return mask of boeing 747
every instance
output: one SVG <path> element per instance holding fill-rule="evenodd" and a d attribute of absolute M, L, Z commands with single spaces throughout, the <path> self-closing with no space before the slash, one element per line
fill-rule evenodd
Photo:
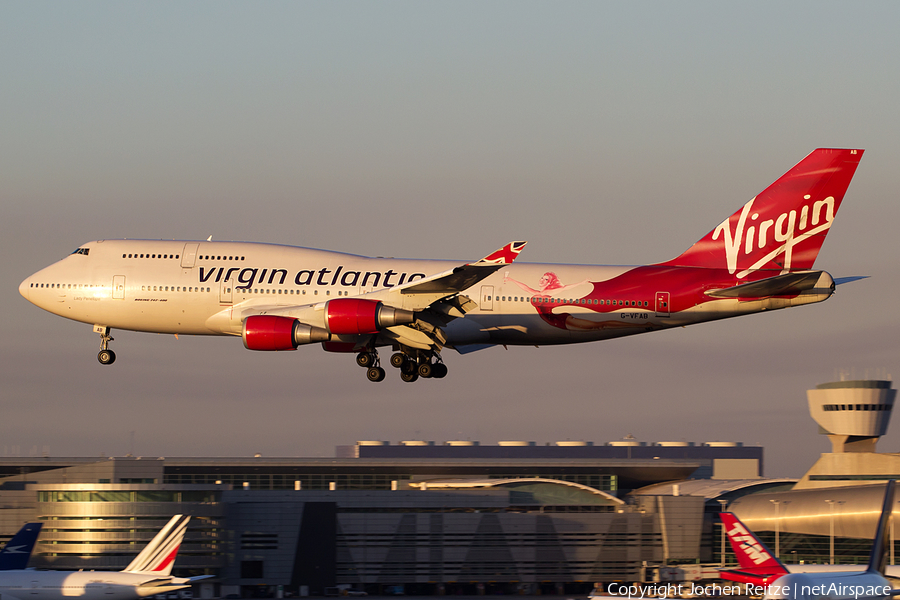
<path fill-rule="evenodd" d="M 645 266 L 599 266 L 513 263 L 526 242 L 513 242 L 475 262 L 375 258 L 283 245 L 245 242 L 102 240 L 82 244 L 72 254 L 26 278 L 18 289 L 33 304 L 51 313 L 92 325 L 101 340 L 98 358 L 102 364 L 114 363 L 116 356 L 109 346 L 113 329 L 173 334 L 239 336 L 248 350 L 292 351 L 303 345 L 320 344 L 325 351 L 353 353 L 371 382 L 385 379 L 377 349 L 392 348 L 391 365 L 399 369 L 404 381 L 447 375 L 442 353 L 446 347 L 465 353 L 495 345 L 557 345 L 603 340 L 823 301 L 832 295 L 836 282 L 829 273 L 812 267 L 864 152 L 856 149 L 817 149 L 676 258 Z"/>

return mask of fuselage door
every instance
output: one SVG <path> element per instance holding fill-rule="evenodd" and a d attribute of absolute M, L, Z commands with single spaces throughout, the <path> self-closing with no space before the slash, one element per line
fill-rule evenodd
<path fill-rule="evenodd" d="M 181 266 L 184 268 L 191 268 L 195 265 L 199 244 L 197 243 L 187 243 L 184 247 L 181 258 Z"/>
<path fill-rule="evenodd" d="M 220 304 L 232 304 L 233 300 L 233 291 L 234 283 L 231 279 L 227 279 L 220 282 L 220 287 L 219 294 Z"/>
<path fill-rule="evenodd" d="M 481 289 L 481 300 L 479 304 L 479 308 L 483 311 L 493 311 L 493 306 L 494 286 L 484 285 Z"/>
<path fill-rule="evenodd" d="M 670 292 L 656 292 L 656 317 L 670 317 Z"/>
<path fill-rule="evenodd" d="M 119 275 L 115 275 L 113 280 L 113 284 L 112 299 L 124 299 L 125 295 L 125 276 Z"/>

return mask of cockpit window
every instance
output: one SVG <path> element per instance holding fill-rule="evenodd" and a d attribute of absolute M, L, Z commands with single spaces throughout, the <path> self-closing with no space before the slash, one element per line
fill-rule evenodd
<path fill-rule="evenodd" d="M 72 252 L 72 254 L 76 254 L 87 255 L 89 254 L 89 248 L 79 248 Z"/>

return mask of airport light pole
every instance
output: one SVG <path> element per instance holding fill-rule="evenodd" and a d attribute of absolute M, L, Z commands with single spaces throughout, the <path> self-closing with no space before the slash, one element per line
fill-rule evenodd
<path fill-rule="evenodd" d="M 834 521 L 834 514 L 835 504 L 842 505 L 845 501 L 825 500 L 825 501 L 830 507 L 830 564 L 835 565 L 835 544 Z"/>
<path fill-rule="evenodd" d="M 894 546 L 895 542 L 894 527 L 894 520 L 893 515 L 894 509 L 892 508 L 890 519 L 890 538 L 891 536 L 890 545 L 890 565 L 894 566 L 895 562 L 895 550 Z"/>
<path fill-rule="evenodd" d="M 725 564 L 726 544 L 726 537 L 725 526 L 724 522 L 720 518 L 721 538 L 720 562 L 723 568 Z M 724 499 L 716 499 L 720 505 L 720 513 L 725 512 L 728 501 Z"/>
<path fill-rule="evenodd" d="M 834 506 L 835 502 L 834 500 L 826 499 L 825 501 L 830 507 L 830 563 L 828 564 L 835 565 L 834 548 Z"/>
<path fill-rule="evenodd" d="M 775 524 L 775 550 L 776 558 L 780 561 L 780 505 L 783 501 L 772 499 L 769 501 L 774 504 L 775 508 L 776 515 Z"/>

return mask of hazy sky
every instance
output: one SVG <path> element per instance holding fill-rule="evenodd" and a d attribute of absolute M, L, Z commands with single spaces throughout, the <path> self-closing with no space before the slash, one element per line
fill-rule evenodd
<path fill-rule="evenodd" d="M 900 335 L 897 174 L 900 155 L 900 4 L 893 2 L 378 2 L 250 2 L 57 3 L 0 1 L 0 240 L 0 299 L 7 308 L 0 338 L 0 454 L 191 456 L 332 456 L 334 446 L 362 439 L 475 439 L 490 444 L 502 439 L 612 441 L 630 433 L 644 441 L 732 440 L 765 445 L 768 476 L 800 476 L 829 445 L 809 417 L 804 390 L 841 375 L 883 376 L 897 370 Z M 351 355 L 323 353 L 318 346 L 277 354 L 247 352 L 237 338 L 191 338 L 114 331 L 117 364 L 105 368 L 96 361 L 99 340 L 88 325 L 67 321 L 31 305 L 16 292 L 21 280 L 91 239 L 120 238 L 254 240 L 387 256 L 476 259 L 514 238 L 529 240 L 522 261 L 615 264 L 657 263 L 680 253 L 818 146 L 867 149 L 817 264 L 835 276 L 870 275 L 821 304 L 612 341 L 558 348 L 498 348 L 463 356 L 447 350 L 448 378 L 404 384 L 392 368 L 383 384 L 369 383 Z M 879 451 L 899 451 L 896 430 L 880 442 Z"/>

